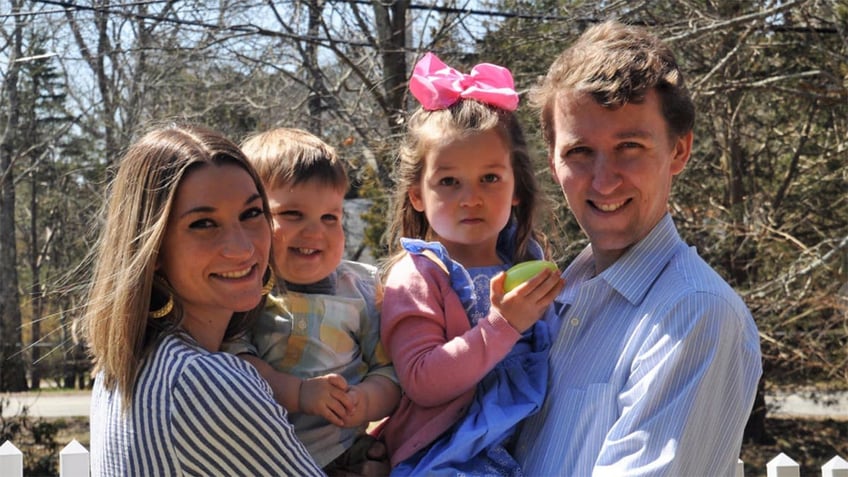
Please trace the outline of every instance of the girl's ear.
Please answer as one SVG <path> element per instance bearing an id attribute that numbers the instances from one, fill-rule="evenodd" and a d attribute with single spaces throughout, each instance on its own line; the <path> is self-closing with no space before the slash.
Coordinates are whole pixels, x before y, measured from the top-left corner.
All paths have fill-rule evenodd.
<path id="1" fill-rule="evenodd" d="M 421 189 L 419 185 L 409 187 L 408 196 L 411 204 L 414 209 L 418 212 L 424 213 L 424 202 L 421 195 Z"/>

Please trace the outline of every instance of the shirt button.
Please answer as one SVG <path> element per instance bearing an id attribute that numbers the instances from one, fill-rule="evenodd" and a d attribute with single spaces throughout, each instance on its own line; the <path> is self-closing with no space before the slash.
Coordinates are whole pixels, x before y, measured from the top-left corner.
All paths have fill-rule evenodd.
<path id="1" fill-rule="evenodd" d="M 299 329 L 302 331 L 306 329 L 307 328 L 307 324 L 305 320 L 299 320 L 297 324 L 298 329 Z"/>
<path id="2" fill-rule="evenodd" d="M 580 319 L 579 319 L 575 317 L 573 318 L 571 318 L 570 323 L 571 325 L 576 327 L 577 326 L 580 324 Z"/>

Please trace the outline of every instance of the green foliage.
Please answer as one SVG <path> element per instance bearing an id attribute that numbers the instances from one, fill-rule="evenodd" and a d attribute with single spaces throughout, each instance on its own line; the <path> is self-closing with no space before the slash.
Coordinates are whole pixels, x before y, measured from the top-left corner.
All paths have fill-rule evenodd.
<path id="1" fill-rule="evenodd" d="M 367 224 L 364 233 L 364 244 L 371 249 L 375 259 L 378 260 L 385 257 L 388 251 L 387 244 L 382 240 L 383 234 L 387 227 L 389 218 L 389 198 L 377 179 L 373 169 L 367 169 L 362 175 L 361 181 L 360 194 L 361 197 L 371 199 L 372 204 L 368 211 L 362 214 L 362 219 Z"/>

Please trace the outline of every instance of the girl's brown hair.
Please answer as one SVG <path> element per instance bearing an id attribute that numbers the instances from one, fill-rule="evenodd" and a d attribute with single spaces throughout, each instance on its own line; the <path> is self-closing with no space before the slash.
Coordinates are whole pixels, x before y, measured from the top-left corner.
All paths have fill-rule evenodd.
<path id="1" fill-rule="evenodd" d="M 515 263 L 530 259 L 529 246 L 531 239 L 542 239 L 535 230 L 534 223 L 541 198 L 524 134 L 514 113 L 471 100 L 461 100 L 447 109 L 428 111 L 420 108 L 410 117 L 395 167 L 395 187 L 390 218 L 391 222 L 387 235 L 390 258 L 386 267 L 390 267 L 403 253 L 400 244 L 400 237 L 432 240 L 430 225 L 424 213 L 416 211 L 412 206 L 409 197 L 409 189 L 421 181 L 426 153 L 433 148 L 492 130 L 498 133 L 511 150 L 511 163 L 515 180 L 515 193 L 519 203 L 512 207 L 511 220 L 516 222 L 516 246 L 513 256 Z"/>

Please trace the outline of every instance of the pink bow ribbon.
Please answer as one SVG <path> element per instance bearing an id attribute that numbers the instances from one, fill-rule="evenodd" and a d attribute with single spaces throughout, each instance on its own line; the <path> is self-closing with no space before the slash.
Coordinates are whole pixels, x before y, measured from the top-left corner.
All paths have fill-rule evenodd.
<path id="1" fill-rule="evenodd" d="M 446 65 L 433 53 L 427 53 L 415 66 L 409 85 L 410 92 L 422 105 L 428 111 L 445 109 L 462 99 L 471 99 L 512 112 L 517 108 L 519 100 L 511 73 L 507 68 L 489 63 L 483 63 L 474 67 L 468 76 Z"/>

